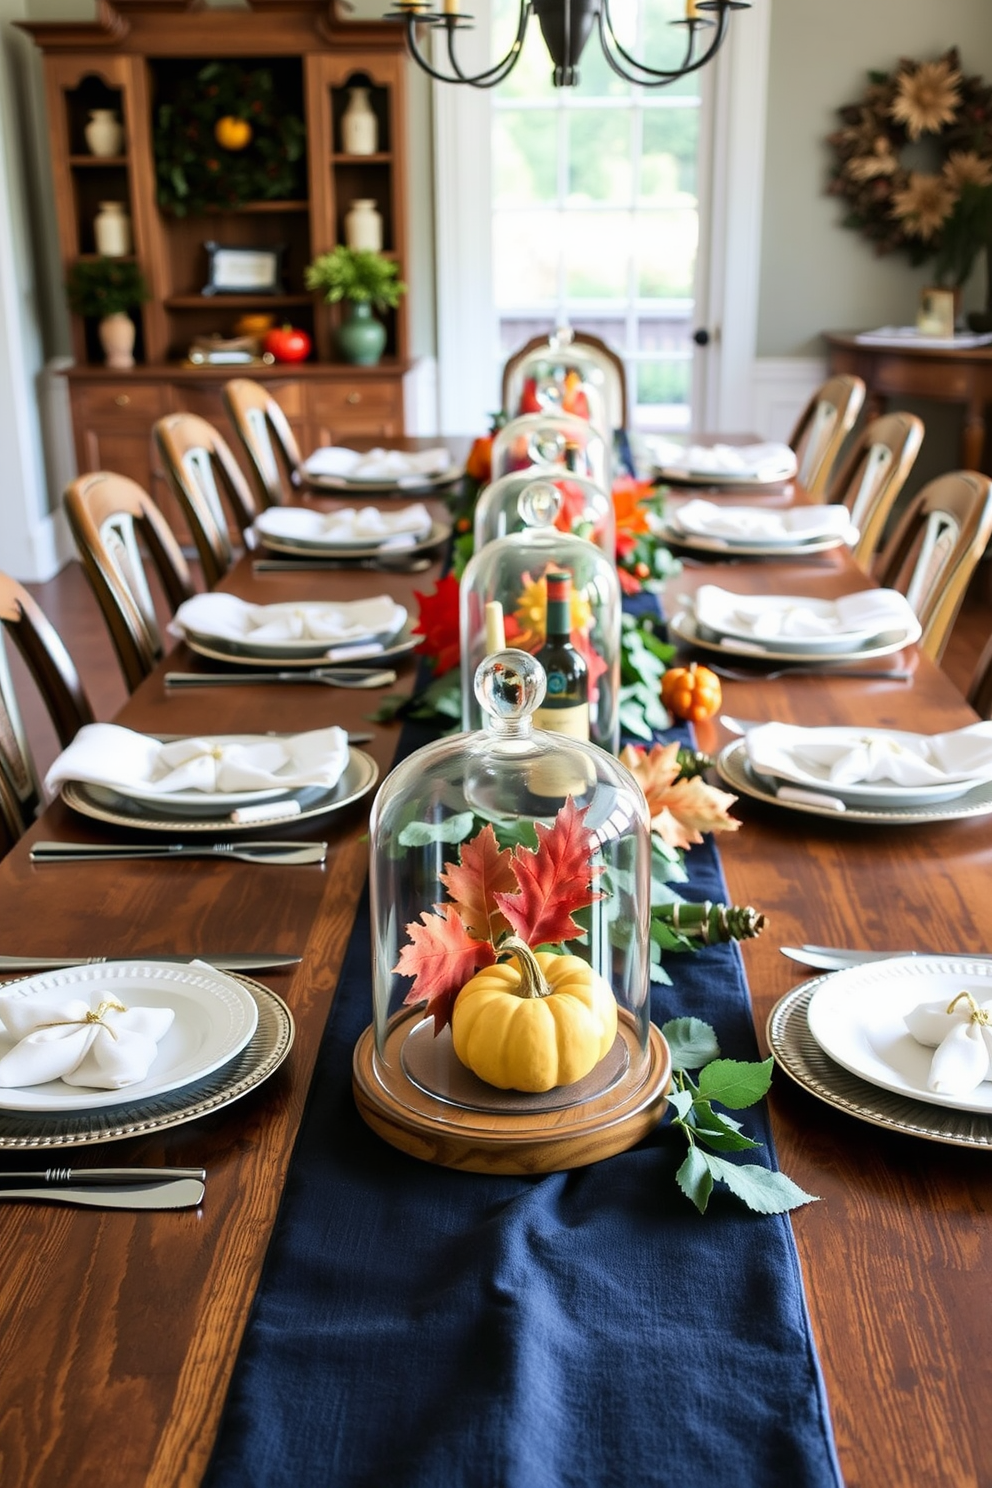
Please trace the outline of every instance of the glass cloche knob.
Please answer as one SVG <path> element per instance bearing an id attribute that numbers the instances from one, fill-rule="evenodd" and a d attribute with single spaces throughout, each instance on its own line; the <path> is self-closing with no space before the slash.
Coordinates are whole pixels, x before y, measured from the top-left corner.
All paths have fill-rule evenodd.
<path id="1" fill-rule="evenodd" d="M 564 463 L 567 441 L 563 432 L 549 428 L 541 428 L 532 435 L 528 445 L 528 456 L 532 464 L 546 464 L 559 465 Z"/>
<path id="2" fill-rule="evenodd" d="M 523 489 L 518 496 L 518 510 L 526 527 L 545 528 L 555 525 L 562 503 L 562 494 L 556 485 L 549 481 L 542 480 L 534 482 Z"/>
<path id="3" fill-rule="evenodd" d="M 512 648 L 495 652 L 480 663 L 476 671 L 474 685 L 475 694 L 484 714 L 491 721 L 490 727 L 521 722 L 530 718 L 543 701 L 546 690 L 546 676 L 541 663 L 528 652 Z"/>

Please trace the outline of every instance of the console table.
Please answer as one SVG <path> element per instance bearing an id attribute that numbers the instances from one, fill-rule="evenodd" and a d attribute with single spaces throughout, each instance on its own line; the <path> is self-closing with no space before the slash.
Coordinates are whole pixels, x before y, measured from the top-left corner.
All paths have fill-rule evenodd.
<path id="1" fill-rule="evenodd" d="M 961 350 L 860 343 L 853 334 L 823 333 L 828 349 L 830 374 L 855 374 L 864 380 L 867 390 L 865 413 L 870 420 L 884 411 L 888 399 L 918 398 L 963 405 L 965 414 L 961 446 L 961 467 L 992 473 L 992 466 L 986 458 L 986 407 L 992 399 L 992 345 Z"/>

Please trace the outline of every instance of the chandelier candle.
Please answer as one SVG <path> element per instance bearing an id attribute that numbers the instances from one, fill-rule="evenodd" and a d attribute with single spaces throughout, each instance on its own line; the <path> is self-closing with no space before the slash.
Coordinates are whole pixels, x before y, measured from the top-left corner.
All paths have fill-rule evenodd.
<path id="1" fill-rule="evenodd" d="M 541 707 L 534 713 L 534 727 L 584 740 L 589 740 L 588 672 L 585 660 L 571 642 L 571 609 L 572 581 L 570 573 L 551 571 L 546 574 L 547 598 L 546 641 L 537 654 L 547 676 L 547 692 Z"/>

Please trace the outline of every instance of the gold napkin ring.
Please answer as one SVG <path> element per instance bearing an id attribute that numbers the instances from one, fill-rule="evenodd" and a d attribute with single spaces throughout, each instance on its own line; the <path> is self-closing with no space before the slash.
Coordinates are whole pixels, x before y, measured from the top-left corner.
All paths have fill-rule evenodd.
<path id="1" fill-rule="evenodd" d="M 962 998 L 966 999 L 970 1008 L 970 1022 L 987 1027 L 992 1022 L 992 1016 L 988 1010 L 978 1005 L 970 992 L 962 990 L 952 1001 L 946 1009 L 947 1014 L 952 1013 Z"/>
<path id="2" fill-rule="evenodd" d="M 105 1022 L 105 1014 L 110 1011 L 127 1012 L 128 1008 L 116 998 L 108 997 L 100 1002 L 96 1009 L 87 1011 L 83 1018 L 75 1019 L 56 1020 L 38 1025 L 38 1029 L 51 1028 L 61 1026 L 84 1026 L 94 1024 L 104 1027 L 116 1041 L 118 1036 L 112 1026 Z"/>

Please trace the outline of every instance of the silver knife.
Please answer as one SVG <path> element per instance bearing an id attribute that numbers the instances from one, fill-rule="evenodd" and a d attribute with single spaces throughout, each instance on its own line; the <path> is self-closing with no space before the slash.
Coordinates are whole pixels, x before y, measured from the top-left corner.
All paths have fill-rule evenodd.
<path id="1" fill-rule="evenodd" d="M 202 1203 L 205 1191 L 205 1184 L 198 1179 L 184 1178 L 166 1181 L 154 1181 L 144 1185 L 130 1184 L 123 1186 L 45 1186 L 0 1189 L 0 1200 L 38 1200 L 63 1204 L 110 1208 L 155 1210 L 195 1207 Z"/>
<path id="2" fill-rule="evenodd" d="M 212 955 L 206 952 L 193 955 L 188 952 L 170 955 L 133 953 L 112 957 L 108 956 L 76 958 L 64 957 L 46 958 L 5 954 L 0 956 L 0 972 L 14 970 L 39 971 L 89 965 L 98 965 L 120 960 L 146 961 L 153 963 L 181 963 L 196 960 L 202 961 L 218 969 L 232 971 L 253 971 L 277 968 L 299 964 L 302 959 L 299 955 L 260 952 L 256 953 Z"/>
<path id="3" fill-rule="evenodd" d="M 289 672 L 284 671 L 227 673 L 193 673 L 167 672 L 164 679 L 166 689 L 227 686 L 298 684 L 320 684 L 338 688 L 364 690 L 389 685 L 396 681 L 397 673 L 391 668 L 372 669 L 352 667 L 344 670 L 318 668 Z"/>
<path id="4" fill-rule="evenodd" d="M 207 1171 L 202 1168 L 168 1167 L 122 1167 L 76 1168 L 63 1167 L 40 1170 L 0 1170 L 0 1183 L 32 1182 L 36 1184 L 87 1185 L 93 1183 L 104 1186 L 137 1183 L 144 1184 L 165 1182 L 188 1177 L 204 1183 Z"/>
<path id="5" fill-rule="evenodd" d="M 971 955 L 933 951 L 894 950 L 890 951 L 873 951 L 805 945 L 801 947 L 780 946 L 780 953 L 795 961 L 816 969 L 833 971 L 889 959 L 927 955 L 939 956 L 944 959 L 967 961 L 986 960 L 990 958 L 979 953 Z"/>

